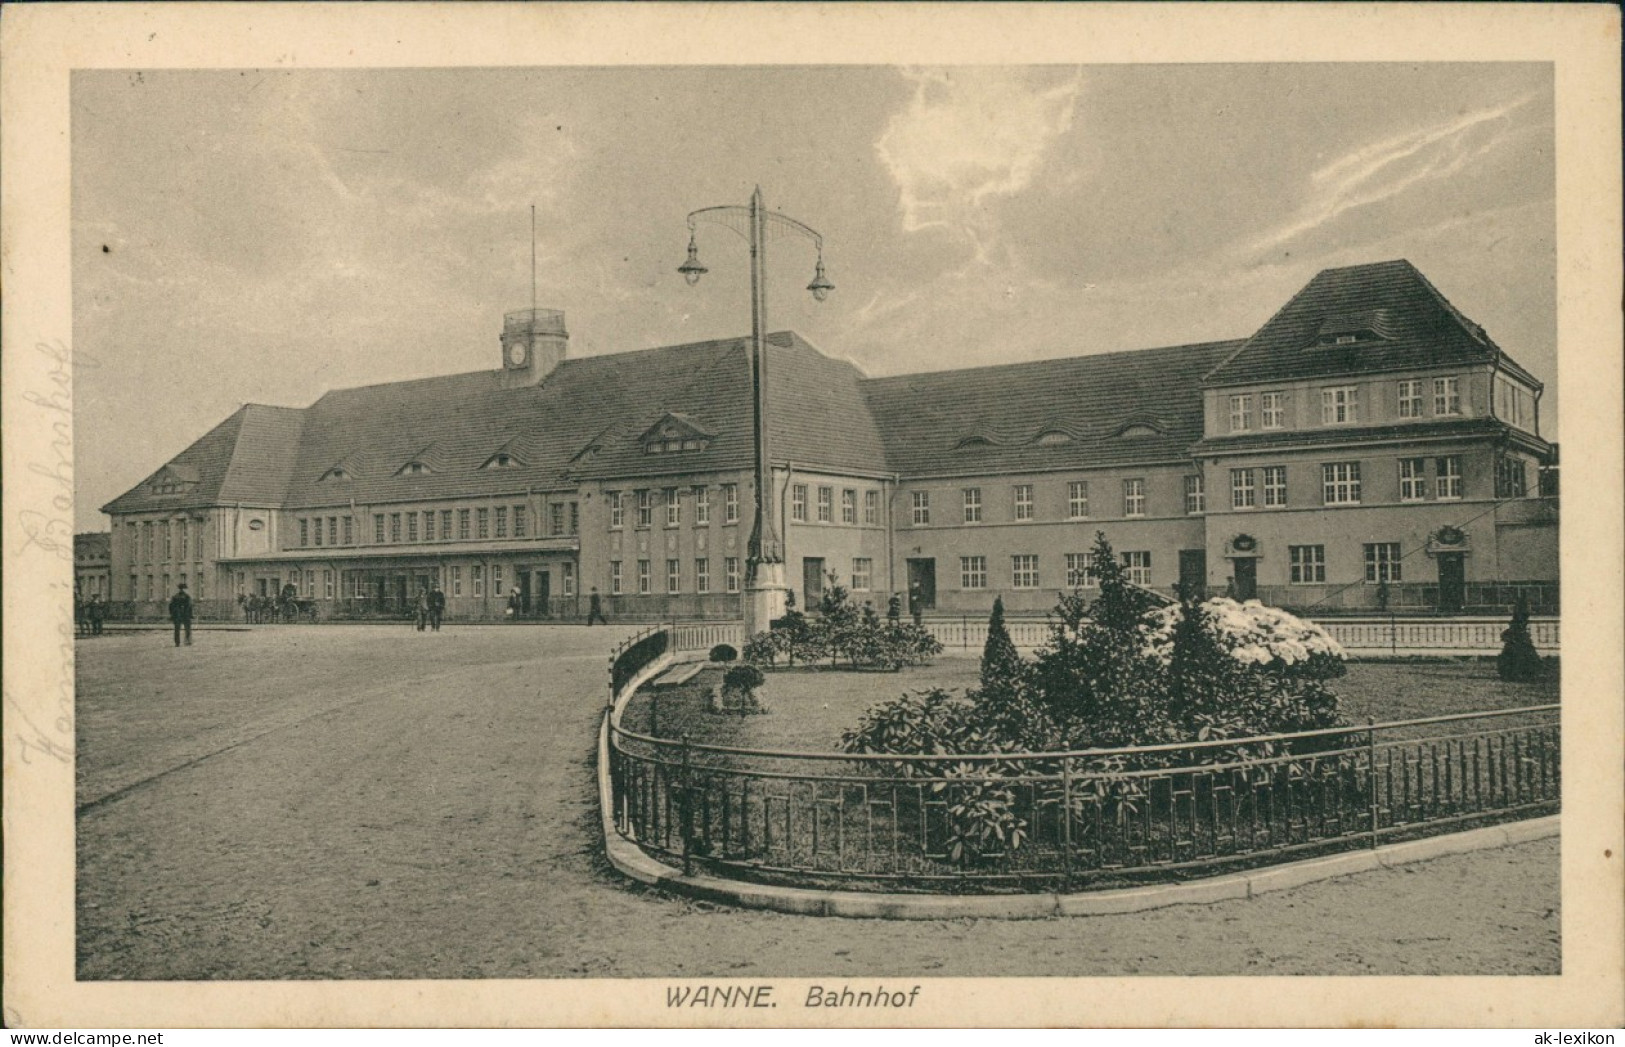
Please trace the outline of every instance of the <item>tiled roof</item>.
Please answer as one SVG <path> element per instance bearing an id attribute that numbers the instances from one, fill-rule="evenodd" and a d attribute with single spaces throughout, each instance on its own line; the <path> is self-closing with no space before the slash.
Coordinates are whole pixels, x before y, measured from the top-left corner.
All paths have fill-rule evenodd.
<path id="1" fill-rule="evenodd" d="M 245 405 L 181 452 L 135 487 L 101 508 L 105 514 L 195 508 L 219 504 L 219 493 L 232 463 L 233 453 L 251 406 Z M 152 481 L 172 467 L 189 472 L 194 470 L 198 482 L 186 490 L 161 496 L 153 492 Z"/>
<path id="2" fill-rule="evenodd" d="M 1491 361 L 1501 353 L 1480 327 L 1458 312 L 1409 261 L 1397 260 L 1321 271 L 1270 320 L 1206 378 L 1209 385 L 1225 385 Z M 1324 344 L 1326 337 L 1363 331 L 1374 335 L 1348 344 Z"/>
<path id="3" fill-rule="evenodd" d="M 1201 377 L 1237 348 L 1239 342 L 1220 342 L 872 379 L 865 383 L 865 392 L 889 453 L 891 469 L 906 476 L 951 475 L 1078 468 L 1183 458 L 1202 432 Z M 1149 431 L 1136 436 L 1138 425 Z"/>
<path id="4" fill-rule="evenodd" d="M 216 497 L 221 503 L 278 504 L 285 495 L 292 467 L 300 445 L 305 412 L 298 409 L 251 404 L 243 408 L 241 428 L 236 440 L 230 464 Z"/>
<path id="5" fill-rule="evenodd" d="M 86 532 L 74 534 L 74 553 L 76 561 L 99 561 L 106 560 L 110 557 L 111 539 L 110 532 Z"/>

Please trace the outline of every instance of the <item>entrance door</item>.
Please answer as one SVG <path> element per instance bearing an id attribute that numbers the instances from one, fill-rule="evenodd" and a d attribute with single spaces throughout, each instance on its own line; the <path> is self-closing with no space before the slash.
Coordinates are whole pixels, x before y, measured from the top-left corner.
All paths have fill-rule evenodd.
<path id="1" fill-rule="evenodd" d="M 911 558 L 906 561 L 909 587 L 908 593 L 910 614 L 916 609 L 923 611 L 935 609 L 935 558 Z"/>
<path id="2" fill-rule="evenodd" d="M 1249 557 L 1244 558 L 1237 558 L 1232 561 L 1235 597 L 1239 601 L 1244 601 L 1256 598 L 1256 559 Z"/>
<path id="3" fill-rule="evenodd" d="M 1184 590 L 1194 598 L 1199 600 L 1205 598 L 1206 572 L 1205 549 L 1193 550 L 1181 550 L 1179 554 L 1179 580 Z"/>
<path id="4" fill-rule="evenodd" d="M 1464 603 L 1465 576 L 1464 565 L 1464 554 L 1458 553 L 1441 553 L 1437 555 L 1439 580 L 1439 610 L 1447 612 L 1461 611 Z"/>
<path id="5" fill-rule="evenodd" d="M 520 614 L 528 616 L 532 611 L 531 571 L 526 567 L 521 565 L 515 569 L 520 595 Z"/>
<path id="6" fill-rule="evenodd" d="M 534 597 L 537 607 L 537 613 L 544 616 L 550 614 L 550 603 L 551 573 L 547 570 L 537 570 L 534 574 L 534 582 L 535 586 Z M 522 598 L 526 592 L 522 590 Z"/>
<path id="7" fill-rule="evenodd" d="M 809 612 L 815 608 L 823 594 L 824 574 L 824 558 L 803 558 L 803 595 L 802 608 L 804 612 Z"/>

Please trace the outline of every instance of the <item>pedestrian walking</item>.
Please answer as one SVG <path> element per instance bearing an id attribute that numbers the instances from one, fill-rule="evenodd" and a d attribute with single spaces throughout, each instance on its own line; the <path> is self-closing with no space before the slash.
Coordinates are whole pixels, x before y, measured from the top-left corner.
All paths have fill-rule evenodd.
<path id="1" fill-rule="evenodd" d="M 517 619 L 519 615 L 521 604 L 520 590 L 513 586 L 508 597 L 505 614 L 509 619 Z"/>
<path id="2" fill-rule="evenodd" d="M 426 630 L 429 617 L 429 600 L 428 591 L 420 588 L 414 604 L 414 614 L 416 630 L 421 632 Z"/>
<path id="3" fill-rule="evenodd" d="M 598 590 L 594 587 L 590 591 L 589 603 L 588 626 L 593 625 L 595 621 L 607 625 L 607 620 L 603 614 L 601 600 Z"/>
<path id="4" fill-rule="evenodd" d="M 92 594 L 87 609 L 92 636 L 98 636 L 103 635 L 103 624 L 106 610 L 106 606 L 100 599 L 99 594 Z"/>
<path id="5" fill-rule="evenodd" d="M 193 602 L 187 591 L 187 583 L 183 581 L 178 584 L 176 593 L 170 599 L 168 609 L 174 632 L 174 644 L 177 648 L 182 645 L 183 630 L 186 645 L 192 645 Z"/>
<path id="6" fill-rule="evenodd" d="M 428 598 L 428 607 L 429 621 L 432 631 L 439 631 L 445 608 L 446 597 L 437 581 L 430 592 Z"/>

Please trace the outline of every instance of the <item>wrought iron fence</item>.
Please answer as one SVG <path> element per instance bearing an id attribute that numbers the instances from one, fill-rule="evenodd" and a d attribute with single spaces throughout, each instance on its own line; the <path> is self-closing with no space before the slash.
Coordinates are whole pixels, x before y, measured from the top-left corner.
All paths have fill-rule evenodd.
<path id="1" fill-rule="evenodd" d="M 1310 853 L 1378 844 L 1394 837 L 1434 834 L 1470 824 L 1556 812 L 1560 798 L 1558 705 L 1443 716 L 1359 727 L 1193 744 L 1031 755 L 877 756 L 793 753 L 729 748 L 635 734 L 611 724 L 609 754 L 614 826 L 619 833 L 662 860 L 742 878 L 925 890 L 976 890 L 1032 883 L 1066 887 L 1213 872 L 1233 864 L 1264 864 Z"/>

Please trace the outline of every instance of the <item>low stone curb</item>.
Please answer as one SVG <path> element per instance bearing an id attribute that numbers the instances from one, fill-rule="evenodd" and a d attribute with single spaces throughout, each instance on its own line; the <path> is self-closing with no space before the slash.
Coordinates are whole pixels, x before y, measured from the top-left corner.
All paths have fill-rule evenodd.
<path id="1" fill-rule="evenodd" d="M 620 713 L 619 704 L 607 711 L 600 725 L 597 767 L 602 832 L 608 859 L 617 870 L 634 881 L 693 898 L 728 905 L 802 915 L 915 920 L 969 919 L 1039 919 L 1060 916 L 1093 916 L 1130 913 L 1172 906 L 1244 899 L 1313 882 L 1479 850 L 1497 848 L 1559 835 L 1560 815 L 1547 816 L 1189 882 L 1071 894 L 1051 892 L 1014 895 L 951 896 L 837 891 L 753 884 L 704 874 L 686 875 L 658 861 L 619 834 L 614 825 L 608 754 L 610 722 Z"/>

